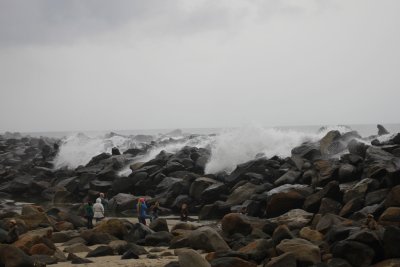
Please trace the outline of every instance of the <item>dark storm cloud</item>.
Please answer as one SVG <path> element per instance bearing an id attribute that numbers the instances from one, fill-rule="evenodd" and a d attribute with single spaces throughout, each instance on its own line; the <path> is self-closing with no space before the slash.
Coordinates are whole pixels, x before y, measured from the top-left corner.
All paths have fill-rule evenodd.
<path id="1" fill-rule="evenodd" d="M 118 0 L 114 1 L 102 0 L 36 0 L 32 1 L 18 0 L 0 0 L 0 44 L 7 45 L 27 44 L 68 43 L 80 38 L 104 32 L 113 31 L 132 22 L 138 30 L 147 30 L 161 32 L 166 31 L 170 33 L 184 34 L 226 26 L 229 19 L 229 8 L 219 7 L 211 1 L 201 2 L 195 9 L 185 8 L 182 1 L 173 0 L 169 1 L 142 0 Z M 143 29 L 143 25 L 152 24 L 149 28 Z"/>
<path id="2" fill-rule="evenodd" d="M 110 31 L 132 20 L 139 20 L 149 16 L 153 16 L 161 12 L 166 12 L 173 7 L 165 5 L 163 1 L 156 2 L 152 0 L 140 1 L 119 0 L 115 1 L 99 0 L 90 0 L 86 1 L 74 0 L 36 0 L 32 1 L 18 0 L 9 1 L 5 0 L 0 2 L 0 43 L 5 44 L 38 43 L 68 42 L 85 35 L 95 34 L 104 31 Z"/>
<path id="3" fill-rule="evenodd" d="M 67 44 L 75 41 L 80 38 L 89 38 L 93 35 L 115 31 L 127 25 L 131 26 L 130 34 L 150 35 L 154 34 L 161 35 L 184 35 L 213 30 L 224 30 L 237 27 L 251 14 L 255 13 L 257 18 L 267 19 L 275 13 L 300 14 L 308 7 L 302 3 L 287 3 L 281 0 L 265 1 L 254 0 L 246 1 L 224 1 L 202 0 L 191 1 L 177 0 L 85 0 L 0 0 L 0 45 L 43 44 Z M 315 2 L 318 6 L 322 6 L 319 2 Z"/>

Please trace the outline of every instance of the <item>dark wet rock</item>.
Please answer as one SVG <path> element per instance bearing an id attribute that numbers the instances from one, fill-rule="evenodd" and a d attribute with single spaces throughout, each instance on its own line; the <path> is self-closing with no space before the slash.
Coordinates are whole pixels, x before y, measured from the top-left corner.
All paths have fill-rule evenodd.
<path id="1" fill-rule="evenodd" d="M 118 212 L 122 212 L 126 210 L 132 209 L 137 201 L 138 197 L 136 197 L 130 194 L 122 193 L 120 193 L 111 198 L 108 204 L 110 210 L 112 210 Z"/>
<path id="2" fill-rule="evenodd" d="M 216 183 L 207 187 L 202 193 L 200 197 L 201 201 L 204 203 L 210 203 L 210 204 L 220 199 L 224 195 L 228 193 L 228 189 L 227 186 L 221 183 Z"/>
<path id="3" fill-rule="evenodd" d="M 270 222 L 275 223 L 279 225 L 283 224 L 287 225 L 289 229 L 300 229 L 308 225 L 311 221 L 314 215 L 314 214 L 306 212 L 306 211 L 299 209 L 294 209 L 278 217 L 272 218 L 271 217 Z"/>
<path id="4" fill-rule="evenodd" d="M 340 165 L 338 172 L 338 180 L 342 183 L 353 181 L 358 179 L 359 177 L 359 175 L 357 173 L 356 168 L 354 165 L 345 163 L 347 164 L 344 164 Z"/>
<path id="5" fill-rule="evenodd" d="M 180 267 L 191 267 L 195 266 L 204 267 L 210 267 L 210 265 L 200 254 L 195 251 L 191 249 L 184 249 L 186 250 L 182 250 L 178 255 L 179 263 Z"/>
<path id="6" fill-rule="evenodd" d="M 167 225 L 167 220 L 163 218 L 157 218 L 150 223 L 149 228 L 154 231 L 156 232 L 163 231 L 169 232 L 168 223 Z"/>
<path id="7" fill-rule="evenodd" d="M 293 184 L 297 182 L 301 175 L 301 172 L 296 171 L 292 170 L 290 170 L 277 179 L 274 183 L 277 187 L 278 186 L 285 184 Z"/>
<path id="8" fill-rule="evenodd" d="M 249 260 L 256 261 L 259 265 L 268 255 L 269 257 L 269 251 L 274 248 L 275 245 L 273 241 L 264 239 L 258 239 L 241 248 L 238 251 L 247 255 Z"/>
<path id="9" fill-rule="evenodd" d="M 85 244 L 87 243 L 86 240 L 81 237 L 78 236 L 78 237 L 73 238 L 67 241 L 62 245 L 64 246 L 68 246 L 76 244 Z M 56 234 L 55 232 L 53 235 L 53 237 L 55 233 Z"/>
<path id="10" fill-rule="evenodd" d="M 194 200 L 199 201 L 201 200 L 202 193 L 203 193 L 205 189 L 206 189 L 210 186 L 217 184 L 218 185 L 219 185 L 223 184 L 213 179 L 205 177 L 198 177 L 191 185 L 189 191 L 189 196 L 193 198 Z"/>
<path id="11" fill-rule="evenodd" d="M 50 265 L 58 263 L 58 259 L 55 257 L 47 255 L 32 255 L 32 260 L 37 264 L 35 265 L 42 264 L 44 266 Z"/>
<path id="12" fill-rule="evenodd" d="M 389 226 L 385 228 L 385 229 L 383 237 L 383 246 L 385 258 L 400 258 L 400 251 L 399 247 L 400 241 L 400 227 Z"/>
<path id="13" fill-rule="evenodd" d="M 385 200 L 385 207 L 400 207 L 400 185 L 396 185 L 398 186 L 393 187 L 390 191 Z"/>
<path id="14" fill-rule="evenodd" d="M 313 143 L 306 143 L 291 150 L 292 157 L 304 158 L 310 161 L 313 161 L 321 158 L 321 153 L 317 144 Z"/>
<path id="15" fill-rule="evenodd" d="M 220 219 L 221 218 L 227 214 L 230 213 L 230 208 L 231 206 L 221 201 L 216 201 L 216 202 L 212 204 L 208 204 L 203 206 L 199 213 L 199 219 L 202 220 Z"/>
<path id="16" fill-rule="evenodd" d="M 355 198 L 353 199 L 352 199 L 345 204 L 339 214 L 339 216 L 343 217 L 347 217 L 351 215 L 353 213 L 363 208 L 364 204 L 364 199 L 362 198 Z"/>
<path id="17" fill-rule="evenodd" d="M 364 171 L 368 177 L 373 178 L 380 179 L 386 175 L 398 171 L 400 167 L 399 159 L 393 156 L 393 154 L 387 152 L 377 147 L 369 147 L 366 153 L 366 157 L 365 161 L 366 165 Z"/>
<path id="18" fill-rule="evenodd" d="M 337 215 L 336 215 L 328 213 L 321 217 L 316 226 L 316 230 L 324 234 L 330 230 L 332 226 L 337 225 L 341 225 L 346 219 L 343 218 Z"/>
<path id="19" fill-rule="evenodd" d="M 248 173 L 252 173 L 263 174 L 261 175 L 267 174 L 267 170 L 274 167 L 273 164 L 275 163 L 270 160 L 265 159 L 267 158 L 260 158 L 255 160 L 254 160 L 238 165 L 234 171 L 228 176 L 225 178 L 225 182 L 229 184 L 235 184 L 241 180 L 245 178 L 244 174 Z"/>
<path id="20" fill-rule="evenodd" d="M 126 236 L 124 236 L 124 239 L 129 242 L 135 242 L 139 240 L 143 239 L 149 234 L 151 234 L 155 232 L 148 227 L 142 224 L 138 223 L 137 223 L 133 225 L 132 230 L 131 228 Z"/>
<path id="21" fill-rule="evenodd" d="M 327 184 L 323 189 L 307 197 L 304 202 L 303 208 L 307 211 L 316 213 L 320 207 L 322 198 L 330 198 L 341 202 L 342 194 L 340 191 L 339 185 L 337 181 L 332 181 Z"/>
<path id="22" fill-rule="evenodd" d="M 383 125 L 378 124 L 377 126 L 378 130 L 378 134 L 379 136 L 389 134 L 389 131 L 387 130 L 386 129 Z"/>
<path id="23" fill-rule="evenodd" d="M 383 225 L 387 225 L 400 226 L 400 207 L 390 207 L 386 209 L 380 217 L 379 219 L 379 223 Z"/>
<path id="24" fill-rule="evenodd" d="M 320 206 L 318 212 L 318 213 L 323 215 L 328 213 L 337 214 L 341 211 L 342 207 L 341 203 L 332 199 L 328 198 L 323 198 L 322 197 Z"/>
<path id="25" fill-rule="evenodd" d="M 68 246 L 64 248 L 64 252 L 69 253 L 74 253 L 89 252 L 92 250 L 84 244 L 82 243 L 77 243 Z"/>
<path id="26" fill-rule="evenodd" d="M 287 226 L 283 224 L 284 225 L 279 225 L 274 231 L 272 235 L 272 239 L 276 245 L 280 243 L 282 240 L 287 239 L 291 239 L 295 238 L 295 237 Z"/>
<path id="27" fill-rule="evenodd" d="M 92 230 L 87 230 L 83 232 L 82 231 L 81 236 L 84 240 L 85 239 L 88 245 L 103 244 L 107 244 L 114 240 L 118 239 L 117 238 L 107 233 L 100 232 L 96 232 Z"/>
<path id="28" fill-rule="evenodd" d="M 367 206 L 380 203 L 388 196 L 389 190 L 389 189 L 384 188 L 382 189 L 377 190 L 367 193 L 365 197 L 365 205 Z"/>
<path id="29" fill-rule="evenodd" d="M 172 234 L 168 233 L 170 232 L 163 231 L 159 231 L 161 232 L 156 232 L 152 234 L 146 235 L 145 240 L 146 245 L 150 246 L 169 245 L 170 242 L 172 238 Z"/>
<path id="30" fill-rule="evenodd" d="M 338 179 L 339 166 L 338 166 L 337 162 L 330 160 L 318 160 L 314 162 L 315 169 L 317 172 L 316 176 L 313 182 L 313 184 L 317 185 L 318 186 L 323 186 L 330 182 L 330 181 Z"/>
<path id="31" fill-rule="evenodd" d="M 251 183 L 245 183 L 245 184 L 238 187 L 232 192 L 226 201 L 226 203 L 233 206 L 233 205 L 237 205 L 241 204 L 248 199 L 253 195 L 259 191 L 263 191 L 263 187 L 261 186 L 255 185 Z"/>
<path id="32" fill-rule="evenodd" d="M 375 256 L 374 250 L 368 246 L 359 242 L 353 241 L 349 241 L 345 240 L 341 241 L 334 245 L 332 250 L 333 256 L 338 258 L 342 258 L 348 261 L 351 265 L 355 266 L 364 267 L 370 266 Z"/>
<path id="33" fill-rule="evenodd" d="M 372 191 L 379 188 L 379 181 L 369 178 L 365 178 L 356 184 L 345 192 L 343 198 L 343 202 L 346 203 L 352 199 L 357 198 L 364 198 L 366 194 L 368 191 Z"/>
<path id="34" fill-rule="evenodd" d="M 92 263 L 94 262 L 88 259 L 82 258 L 78 256 L 73 253 L 69 253 L 67 257 L 67 260 L 71 261 L 72 264 L 81 264 Z"/>
<path id="35" fill-rule="evenodd" d="M 3 244 L 0 244 L 0 263 L 4 266 L 8 266 L 12 267 L 15 266 L 34 267 L 34 261 L 20 249 L 16 248 L 15 246 Z"/>
<path id="36" fill-rule="evenodd" d="M 293 239 L 289 239 L 283 240 L 280 244 L 276 246 L 276 248 L 279 254 L 288 253 L 292 253 L 300 264 L 309 264 L 307 265 L 315 264 L 321 262 L 321 258 L 320 251 L 319 247 L 306 240 L 298 238 Z"/>
<path id="37" fill-rule="evenodd" d="M 324 239 L 324 235 L 316 230 L 314 230 L 309 227 L 304 227 L 300 230 L 299 235 L 299 237 L 307 240 L 313 242 L 319 242 L 323 240 Z"/>
<path id="38" fill-rule="evenodd" d="M 356 140 L 351 140 L 348 145 L 348 149 L 351 154 L 357 155 L 363 158 L 365 157 L 367 149 L 368 149 L 368 145 L 365 144 Z"/>
<path id="39" fill-rule="evenodd" d="M 236 257 L 241 258 L 247 261 L 248 259 L 249 261 L 249 255 L 246 254 L 242 252 L 231 250 L 230 251 L 226 251 L 212 252 L 207 254 L 206 257 L 205 257 L 208 262 L 210 262 L 215 259 L 219 258 L 228 257 Z"/>
<path id="40" fill-rule="evenodd" d="M 292 191 L 278 193 L 271 196 L 267 203 L 266 212 L 267 218 L 276 217 L 285 213 L 293 209 L 301 208 L 302 207 L 305 200 L 305 196 L 297 191 L 295 190 L 290 190 Z"/>
<path id="41" fill-rule="evenodd" d="M 112 248 L 108 246 L 100 246 L 98 247 L 92 251 L 88 253 L 86 257 L 96 257 L 109 256 L 114 255 L 114 252 Z"/>
<path id="42" fill-rule="evenodd" d="M 122 220 L 118 219 L 107 219 L 109 220 L 104 220 L 97 224 L 93 230 L 94 232 L 101 233 L 106 233 L 121 239 L 126 235 L 128 231 L 126 226 L 124 222 Z"/>
<path id="43" fill-rule="evenodd" d="M 237 213 L 231 213 L 224 216 L 221 222 L 221 226 L 224 233 L 228 235 L 230 235 L 234 233 L 240 233 L 244 235 L 248 235 L 252 232 L 252 228 L 251 224 L 247 221 L 244 215 Z"/>
<path id="44" fill-rule="evenodd" d="M 139 257 L 139 255 L 134 252 L 136 251 L 130 250 L 129 250 L 124 253 L 123 254 L 121 258 L 122 259 L 138 259 Z"/>

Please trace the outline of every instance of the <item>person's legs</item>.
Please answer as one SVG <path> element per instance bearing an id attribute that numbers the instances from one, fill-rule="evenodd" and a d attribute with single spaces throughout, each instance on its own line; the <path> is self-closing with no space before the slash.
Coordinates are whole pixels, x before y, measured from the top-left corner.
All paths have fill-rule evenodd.
<path id="1" fill-rule="evenodd" d="M 92 229 L 93 227 L 93 217 L 88 217 L 87 220 L 87 227 L 88 229 Z"/>
<path id="2" fill-rule="evenodd" d="M 144 216 L 143 218 L 142 216 L 138 218 L 139 222 L 145 225 L 146 225 L 146 221 Z"/>

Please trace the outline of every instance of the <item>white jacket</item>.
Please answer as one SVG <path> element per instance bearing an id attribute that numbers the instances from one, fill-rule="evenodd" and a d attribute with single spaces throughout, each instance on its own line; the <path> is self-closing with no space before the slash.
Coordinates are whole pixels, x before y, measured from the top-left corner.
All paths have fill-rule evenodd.
<path id="1" fill-rule="evenodd" d="M 104 216 L 104 208 L 102 204 L 101 205 L 101 200 L 99 197 L 97 200 L 96 198 L 96 202 L 93 206 L 94 216 L 94 218 L 103 218 Z"/>

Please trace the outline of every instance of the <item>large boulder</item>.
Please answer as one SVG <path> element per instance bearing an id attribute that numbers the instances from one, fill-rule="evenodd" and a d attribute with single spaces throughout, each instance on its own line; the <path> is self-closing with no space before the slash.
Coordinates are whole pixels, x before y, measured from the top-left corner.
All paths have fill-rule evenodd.
<path id="1" fill-rule="evenodd" d="M 362 243 L 356 241 L 352 241 L 344 240 L 345 241 L 340 241 L 333 246 L 332 253 L 334 257 L 342 258 L 346 260 L 353 266 L 366 267 L 371 265 L 372 261 L 375 256 L 374 250 L 368 246 Z"/>
<path id="2" fill-rule="evenodd" d="M 208 251 L 206 252 L 221 251 L 225 251 L 230 249 L 229 247 L 222 237 L 213 229 L 209 227 L 202 227 L 194 231 L 193 230 L 189 236 L 189 243 L 191 248 L 196 249 L 202 249 Z"/>
<path id="3" fill-rule="evenodd" d="M 283 240 L 280 244 L 276 246 L 276 248 L 279 254 L 288 253 L 292 253 L 298 262 L 302 264 L 306 264 L 310 265 L 315 264 L 321 262 L 321 257 L 320 248 L 312 243 L 306 240 L 299 238 L 289 239 Z"/>
<path id="4" fill-rule="evenodd" d="M 163 231 L 169 232 L 168 223 L 167 225 L 167 220 L 163 218 L 157 218 L 150 223 L 149 228 L 154 231 L 156 232 Z"/>
<path id="5" fill-rule="evenodd" d="M 261 187 L 248 182 L 243 185 L 236 188 L 228 198 L 225 202 L 229 205 L 237 205 L 241 204 L 252 196 L 258 191 L 262 188 L 259 188 Z"/>
<path id="6" fill-rule="evenodd" d="M 323 155 L 333 155 L 338 153 L 342 151 L 346 148 L 346 145 L 341 138 L 342 136 L 339 131 L 335 130 L 332 130 L 327 133 L 320 141 L 320 150 Z"/>
<path id="7" fill-rule="evenodd" d="M 365 178 L 347 190 L 344 194 L 343 198 L 343 202 L 346 203 L 355 198 L 364 198 L 366 194 L 368 191 L 372 191 L 379 188 L 379 181 L 369 178 Z"/>
<path id="8" fill-rule="evenodd" d="M 330 182 L 330 181 L 335 180 L 338 178 L 338 173 L 339 167 L 337 162 L 332 160 L 318 160 L 314 162 L 314 166 L 317 172 L 317 173 L 314 180 L 313 179 L 313 184 L 319 186 L 323 186 Z"/>
<path id="9" fill-rule="evenodd" d="M 223 232 L 229 235 L 236 233 L 240 233 L 244 235 L 247 235 L 251 233 L 252 229 L 252 227 L 250 223 L 246 221 L 246 219 L 244 215 L 237 213 L 231 213 L 224 216 L 221 222 L 221 225 Z"/>
<path id="10" fill-rule="evenodd" d="M 95 257 L 110 256 L 114 255 L 114 252 L 112 248 L 108 246 L 99 246 L 92 251 L 88 253 L 86 257 Z"/>
<path id="11" fill-rule="evenodd" d="M 384 250 L 385 258 L 400 258 L 400 251 L 399 247 L 400 241 L 400 227 L 388 226 L 385 230 L 383 237 L 383 246 Z"/>
<path id="12" fill-rule="evenodd" d="M 111 198 L 108 204 L 109 209 L 118 212 L 122 212 L 126 210 L 133 210 L 137 201 L 138 197 L 134 196 L 130 194 L 122 193 L 120 193 Z"/>
<path id="13" fill-rule="evenodd" d="M 279 244 L 282 240 L 287 239 L 291 239 L 295 238 L 295 237 L 288 227 L 284 224 L 282 224 L 275 228 L 275 229 L 272 234 L 272 239 L 275 245 Z"/>
<path id="14" fill-rule="evenodd" d="M 93 230 L 95 232 L 103 233 L 107 233 L 120 239 L 124 239 L 122 238 L 127 235 L 128 231 L 126 226 L 124 222 L 122 220 L 116 219 L 107 219 L 109 220 L 104 220 L 97 224 Z"/>
<path id="15" fill-rule="evenodd" d="M 366 153 L 365 166 L 364 171 L 367 177 L 373 178 L 380 179 L 387 175 L 387 174 L 391 174 L 397 172 L 400 168 L 400 158 L 396 158 L 392 153 L 387 152 L 380 148 L 371 146 L 367 149 Z"/>
<path id="16" fill-rule="evenodd" d="M 243 253 L 248 256 L 248 259 L 253 260 L 259 264 L 269 255 L 268 251 L 274 248 L 274 244 L 275 243 L 270 240 L 262 239 L 258 239 L 241 248 L 237 251 Z"/>
<path id="17" fill-rule="evenodd" d="M 322 198 L 330 198 L 336 200 L 341 201 L 341 199 L 342 195 L 340 191 L 339 184 L 337 181 L 332 181 L 327 184 L 323 189 L 307 197 L 304 202 L 304 206 L 303 207 L 305 211 L 316 213 L 320 207 Z"/>
<path id="18" fill-rule="evenodd" d="M 385 207 L 400 207 L 400 185 L 396 185 L 398 186 L 393 187 L 390 191 L 385 200 Z"/>
<path id="19" fill-rule="evenodd" d="M 32 267 L 36 266 L 31 258 L 20 249 L 12 245 L 0 244 L 0 265 L 7 267 Z"/>
<path id="20" fill-rule="evenodd" d="M 288 226 L 289 229 L 300 229 L 306 226 L 310 223 L 314 216 L 314 214 L 306 212 L 306 211 L 299 209 L 294 209 L 278 217 L 270 219 L 270 223 L 275 223 L 276 225 L 280 225 L 284 224 Z"/>
<path id="21" fill-rule="evenodd" d="M 195 200 L 200 202 L 202 194 L 206 188 L 207 189 L 210 186 L 216 184 L 220 185 L 221 183 L 213 179 L 206 177 L 198 177 L 191 185 L 189 191 L 189 196 Z"/>
<path id="22" fill-rule="evenodd" d="M 379 223 L 383 225 L 387 225 L 400 226 L 400 207 L 390 207 L 386 209 L 380 217 L 379 219 Z"/>
<path id="23" fill-rule="evenodd" d="M 323 240 L 324 236 L 323 234 L 317 231 L 312 229 L 309 227 L 304 227 L 300 230 L 299 235 L 300 237 L 309 241 L 314 242 L 319 242 Z"/>
<path id="24" fill-rule="evenodd" d="M 277 187 L 278 186 L 285 184 L 292 184 L 296 183 L 299 178 L 300 178 L 301 174 L 301 172 L 292 170 L 290 170 L 277 179 L 274 183 Z"/>
<path id="25" fill-rule="evenodd" d="M 159 231 L 161 232 L 156 232 L 152 234 L 146 235 L 145 240 L 145 244 L 148 246 L 152 246 L 169 245 L 170 242 L 172 238 L 172 234 L 168 233 L 170 232 L 163 231 Z"/>
<path id="26" fill-rule="evenodd" d="M 139 240 L 143 239 L 149 234 L 151 234 L 155 232 L 148 227 L 140 223 L 137 223 L 133 225 L 132 229 L 129 230 L 127 235 L 125 237 L 124 235 L 124 240 L 128 241 L 129 242 L 136 242 Z"/>
<path id="27" fill-rule="evenodd" d="M 276 217 L 285 213 L 293 209 L 297 209 L 302 207 L 305 199 L 304 195 L 295 190 L 290 190 L 292 191 L 282 192 L 278 193 L 271 196 L 267 203 L 266 211 L 266 215 L 268 218 L 275 217 Z"/>
<path id="28" fill-rule="evenodd" d="M 191 249 L 186 249 L 181 251 L 178 255 L 179 263 L 180 267 L 191 267 L 195 266 L 202 267 L 210 267 L 210 265 L 200 254 L 195 251 Z"/>

